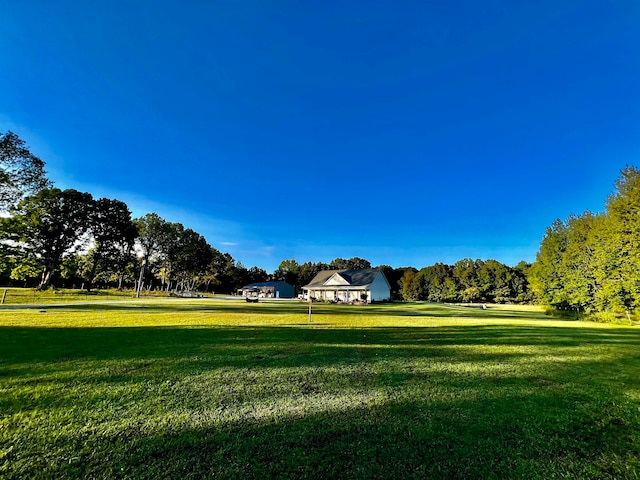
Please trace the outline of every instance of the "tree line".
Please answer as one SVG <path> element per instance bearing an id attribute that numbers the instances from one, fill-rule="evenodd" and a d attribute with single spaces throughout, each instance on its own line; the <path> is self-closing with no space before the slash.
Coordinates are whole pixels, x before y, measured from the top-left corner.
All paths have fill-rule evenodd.
<path id="1" fill-rule="evenodd" d="M 230 291 L 252 281 L 267 280 L 267 272 L 257 267 L 247 269 L 228 253 L 223 253 L 211 246 L 201 234 L 179 223 L 169 222 L 152 212 L 134 220 L 127 205 L 120 200 L 105 198 L 94 199 L 90 193 L 55 188 L 46 175 L 43 161 L 31 153 L 22 139 L 12 132 L 0 133 L 0 209 L 6 213 L 0 220 L 0 280 L 3 284 L 36 285 L 41 288 L 56 285 L 91 288 L 95 285 L 142 290 L 156 288 L 169 290 L 194 291 L 198 289 Z"/>
<path id="2" fill-rule="evenodd" d="M 495 260 L 473 260 L 467 258 L 450 265 L 439 263 L 424 268 L 418 271 L 414 269 L 407 269 L 400 281 L 402 297 L 406 300 L 438 302 L 489 303 L 531 303 L 534 299 L 528 287 L 527 274 L 530 265 L 523 261 L 515 267 L 510 267 Z"/>
<path id="3" fill-rule="evenodd" d="M 419 269 L 412 267 L 394 268 L 387 265 L 380 265 L 373 267 L 383 271 L 390 285 L 392 298 L 409 301 L 456 302 L 531 303 L 534 297 L 528 287 L 527 274 L 530 265 L 523 261 L 513 268 L 494 260 L 479 260 L 463 259 L 451 266 L 441 263 Z M 283 260 L 273 275 L 275 279 L 285 281 L 300 291 L 301 287 L 309 283 L 318 272 L 329 269 L 348 269 L 371 268 L 370 261 L 357 257 L 349 259 L 338 258 L 328 263 L 319 263 L 307 262 L 301 264 L 294 260 Z"/>
<path id="4" fill-rule="evenodd" d="M 637 311 L 640 307 L 640 172 L 636 167 L 626 166 L 616 181 L 614 191 L 606 201 L 605 210 L 601 213 L 585 212 L 579 215 L 572 214 L 564 221 L 557 219 L 547 228 L 538 253 L 529 275 L 530 285 L 540 302 L 559 310 L 571 310 L 576 312 L 606 316 Z"/>
<path id="5" fill-rule="evenodd" d="M 82 287 L 88 289 L 96 287 L 133 288 L 139 293 L 146 289 L 188 292 L 202 291 L 230 293 L 249 283 L 271 280 L 281 280 L 293 285 L 298 293 L 321 270 L 372 268 L 369 261 L 359 257 L 335 259 L 328 263 L 314 262 L 299 263 L 292 259 L 282 261 L 277 269 L 271 274 L 258 267 L 247 268 L 228 253 L 224 253 L 211 246 L 201 234 L 179 223 L 167 221 L 154 212 L 134 219 L 127 205 L 118 199 L 94 198 L 90 193 L 69 189 L 55 188 L 45 175 L 44 162 L 32 154 L 16 134 L 0 134 L 0 209 L 8 213 L 0 220 L 0 282 L 5 285 Z M 392 298 L 444 302 L 527 302 L 532 300 L 526 281 L 527 264 L 522 263 L 513 269 L 494 260 L 478 260 L 464 259 L 451 266 L 440 263 L 419 270 L 413 267 L 394 268 L 387 265 L 378 265 L 390 283 Z"/>
<path id="6" fill-rule="evenodd" d="M 201 234 L 176 222 L 169 222 L 152 212 L 134 220 L 125 202 L 106 198 L 94 199 L 91 194 L 70 189 L 46 188 L 33 195 L 28 195 L 15 206 L 10 207 L 8 217 L 0 219 L 1 252 L 0 277 L 4 283 L 18 282 L 25 286 L 37 282 L 38 288 L 45 288 L 53 284 L 91 289 L 95 286 L 123 288 L 134 288 L 139 292 L 150 288 L 186 292 L 220 289 L 230 291 L 241 283 L 268 278 L 266 272 L 257 268 L 247 269 L 229 254 L 220 252 L 209 244 Z"/>

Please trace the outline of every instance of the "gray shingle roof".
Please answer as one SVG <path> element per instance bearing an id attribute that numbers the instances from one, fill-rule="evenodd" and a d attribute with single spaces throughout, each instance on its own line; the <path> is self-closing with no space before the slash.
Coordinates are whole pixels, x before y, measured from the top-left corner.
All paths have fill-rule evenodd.
<path id="1" fill-rule="evenodd" d="M 369 269 L 329 270 L 321 271 L 313 278 L 309 284 L 302 288 L 315 288 L 324 286 L 324 283 L 335 274 L 338 273 L 349 282 L 350 286 L 365 286 L 371 284 L 380 270 L 378 269 L 371 268 Z"/>
<path id="2" fill-rule="evenodd" d="M 241 288 L 241 290 L 246 289 L 256 288 L 263 287 L 272 287 L 285 285 L 289 287 L 291 287 L 292 286 L 287 283 L 282 281 L 271 281 L 267 282 L 258 282 L 252 283 Z"/>

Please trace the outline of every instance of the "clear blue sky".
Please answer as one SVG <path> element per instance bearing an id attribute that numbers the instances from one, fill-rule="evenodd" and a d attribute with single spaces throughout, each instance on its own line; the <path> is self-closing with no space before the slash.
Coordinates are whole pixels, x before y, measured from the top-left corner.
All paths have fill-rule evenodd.
<path id="1" fill-rule="evenodd" d="M 0 131 L 16 131 L 46 163 L 50 177 L 60 188 L 74 188 L 127 202 L 136 217 L 152 211 L 204 234 L 212 245 L 246 264 L 274 270 L 282 259 L 329 261 L 336 257 L 361 256 L 375 264 L 422 267 L 440 261 L 452 263 L 461 258 L 493 258 L 512 265 L 521 260 L 533 261 L 545 228 L 555 219 L 587 210 L 601 211 L 621 168 L 640 163 L 640 3 L 636 1 L 341 1 L 337 2 L 239 1 L 9 1 L 0 6 Z"/>

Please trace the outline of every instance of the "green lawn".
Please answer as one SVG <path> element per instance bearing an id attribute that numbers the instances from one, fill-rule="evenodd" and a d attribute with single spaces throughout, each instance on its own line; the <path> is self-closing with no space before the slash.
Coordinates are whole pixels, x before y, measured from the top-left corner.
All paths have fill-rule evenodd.
<path id="1" fill-rule="evenodd" d="M 155 301 L 0 311 L 0 478 L 433 478 L 638 478 L 640 474 L 640 330 L 636 327 L 552 320 L 533 307 L 492 307 L 488 309 L 422 304 L 362 306 L 314 305 L 313 323 L 308 324 L 307 305 L 293 302 L 251 304 L 219 300 Z"/>
<path id="2" fill-rule="evenodd" d="M 90 291 L 75 289 L 52 289 L 42 290 L 34 288 L 0 288 L 0 299 L 4 298 L 3 306 L 15 305 L 45 304 L 76 302 L 100 301 L 111 300 L 130 299 L 135 296 L 135 292 L 129 291 L 105 290 L 94 290 Z"/>
<path id="3" fill-rule="evenodd" d="M 9 287 L 5 288 L 0 288 L 0 300 L 3 299 L 2 304 L 6 306 L 37 305 L 48 304 L 100 302 L 122 300 L 129 300 L 136 297 L 136 292 L 133 290 L 122 290 L 110 289 L 106 290 L 94 289 L 89 291 L 78 289 L 48 289 L 42 290 L 35 288 L 24 288 Z M 148 298 L 169 297 L 169 293 L 165 291 L 145 291 L 141 294 L 143 298 Z M 211 297 L 210 293 L 203 296 Z"/>

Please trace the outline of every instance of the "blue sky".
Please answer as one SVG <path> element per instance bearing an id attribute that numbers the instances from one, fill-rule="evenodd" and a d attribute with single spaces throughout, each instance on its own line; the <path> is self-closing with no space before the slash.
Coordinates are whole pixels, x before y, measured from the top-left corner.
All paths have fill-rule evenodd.
<path id="1" fill-rule="evenodd" d="M 555 219 L 588 210 L 601 211 L 621 168 L 640 163 L 640 4 L 636 1 L 491 1 L 387 2 L 139 1 L 3 1 L 0 18 L 0 131 L 14 130 L 44 161 L 55 185 L 126 201 L 136 217 L 152 211 L 204 234 L 212 245 L 250 266 L 257 265 L 272 272 L 283 259 L 329 261 L 334 258 L 360 256 L 376 264 L 423 267 L 439 261 L 451 263 L 464 257 L 494 259 L 513 265 L 520 260 L 533 261 L 545 228 Z"/>

